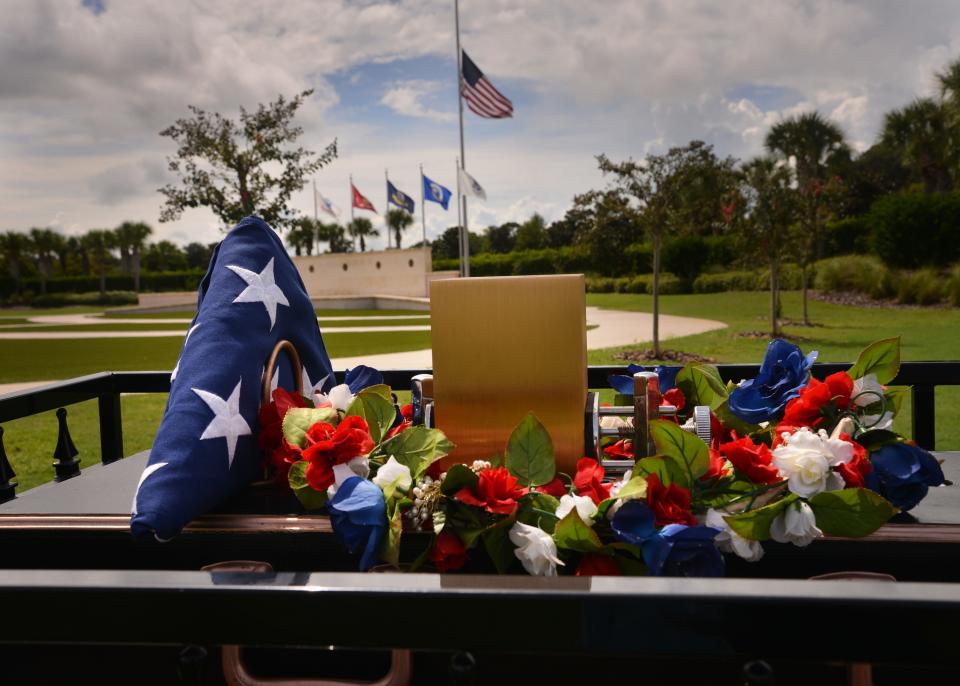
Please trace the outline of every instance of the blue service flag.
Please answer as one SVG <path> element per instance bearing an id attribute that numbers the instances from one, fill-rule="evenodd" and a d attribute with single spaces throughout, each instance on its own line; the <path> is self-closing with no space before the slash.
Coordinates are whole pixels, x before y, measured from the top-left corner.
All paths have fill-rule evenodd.
<path id="1" fill-rule="evenodd" d="M 317 323 L 315 310 L 297 270 L 276 233 L 259 217 L 246 217 L 216 247 L 207 272 L 200 285 L 197 310 L 172 376 L 172 385 L 165 413 L 132 504 L 131 531 L 136 535 L 169 539 L 196 517 L 211 510 L 261 476 L 262 456 L 257 444 L 258 416 L 266 361 L 279 340 L 290 340 L 300 354 L 305 395 L 332 387 L 331 365 Z M 284 388 L 294 388 L 291 365 L 285 360 L 273 374 Z"/>
<path id="2" fill-rule="evenodd" d="M 422 174 L 423 191 L 424 199 L 430 201 L 435 202 L 442 205 L 445 210 L 448 209 L 448 203 L 452 194 L 450 190 L 435 182 Z"/>
<path id="3" fill-rule="evenodd" d="M 409 196 L 399 190 L 388 180 L 387 183 L 387 189 L 389 202 L 403 209 L 412 214 L 414 213 L 415 207 L 414 200 Z"/>

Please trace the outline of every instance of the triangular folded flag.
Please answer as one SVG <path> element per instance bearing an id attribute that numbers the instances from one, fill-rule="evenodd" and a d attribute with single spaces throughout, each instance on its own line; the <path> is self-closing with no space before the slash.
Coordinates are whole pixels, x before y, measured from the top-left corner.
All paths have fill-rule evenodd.
<path id="1" fill-rule="evenodd" d="M 262 456 L 257 444 L 258 412 L 266 363 L 278 340 L 290 340 L 300 354 L 305 396 L 333 386 L 330 361 L 322 341 L 313 305 L 297 270 L 276 233 L 257 216 L 243 219 L 215 249 L 207 272 L 200 285 L 197 310 L 172 377 L 172 386 L 165 413 L 132 504 L 131 531 L 136 535 L 169 539 L 196 517 L 210 511 L 262 475 Z M 284 363 L 279 374 L 283 387 L 293 388 L 289 362 Z"/>

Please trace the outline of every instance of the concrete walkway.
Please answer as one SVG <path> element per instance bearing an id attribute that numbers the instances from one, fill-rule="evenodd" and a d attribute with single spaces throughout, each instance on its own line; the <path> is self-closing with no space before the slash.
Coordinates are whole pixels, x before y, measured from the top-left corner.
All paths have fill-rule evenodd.
<path id="1" fill-rule="evenodd" d="M 648 313 L 586 307 L 587 325 L 597 327 L 587 331 L 587 349 L 594 350 L 621 346 L 652 340 L 652 314 Z M 364 364 L 380 369 L 415 369 L 432 367 L 432 350 L 425 350 L 334 358 L 334 369 L 341 370 Z M 118 331 L 0 332 L 0 339 L 69 339 L 183 337 L 185 331 Z M 660 335 L 662 340 L 725 328 L 726 324 L 719 321 L 660 314 Z M 45 315 L 29 318 L 34 323 L 72 325 L 96 323 L 190 323 L 185 319 L 109 319 L 85 315 Z M 357 326 L 329 328 L 325 332 L 328 336 L 338 333 L 367 333 L 405 331 L 429 331 L 429 326 L 407 325 L 368 327 Z M 0 395 L 54 382 L 48 381 L 37 381 L 12 384 L 0 384 Z M 374 318 L 381 319 L 417 319 L 418 315 L 393 315 Z M 322 326 L 324 321 L 354 320 L 358 317 L 326 317 L 319 320 Z"/>

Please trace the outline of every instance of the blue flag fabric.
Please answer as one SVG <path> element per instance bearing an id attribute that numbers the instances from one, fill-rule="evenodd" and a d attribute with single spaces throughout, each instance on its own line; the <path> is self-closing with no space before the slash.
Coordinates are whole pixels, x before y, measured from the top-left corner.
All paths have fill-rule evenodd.
<path id="1" fill-rule="evenodd" d="M 414 213 L 415 207 L 414 200 L 409 196 L 399 190 L 388 180 L 387 183 L 387 187 L 389 202 L 403 209 L 412 214 Z"/>
<path id="2" fill-rule="evenodd" d="M 315 310 L 297 270 L 276 233 L 261 218 L 249 217 L 242 220 L 215 249 L 207 272 L 200 285 L 197 310 L 172 376 L 172 385 L 165 413 L 133 502 L 130 530 L 136 535 L 169 539 L 196 517 L 211 510 L 261 476 L 262 456 L 257 444 L 258 416 L 266 361 L 279 340 L 290 340 L 300 353 L 305 396 L 332 388 L 331 364 L 320 335 Z M 294 389 L 290 363 L 285 361 L 274 376 L 284 388 Z"/>
<path id="3" fill-rule="evenodd" d="M 448 209 L 449 200 L 452 194 L 450 190 L 435 182 L 422 174 L 423 192 L 425 200 L 434 202 L 442 205 L 445 210 Z"/>

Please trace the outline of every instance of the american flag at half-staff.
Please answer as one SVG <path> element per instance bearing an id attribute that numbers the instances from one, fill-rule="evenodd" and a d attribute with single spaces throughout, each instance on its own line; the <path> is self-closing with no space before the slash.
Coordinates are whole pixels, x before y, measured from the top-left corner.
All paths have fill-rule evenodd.
<path id="1" fill-rule="evenodd" d="M 461 75 L 461 93 L 471 111 L 484 118 L 512 118 L 513 110 L 512 102 L 497 90 L 469 57 L 466 52 L 462 50 Z"/>

